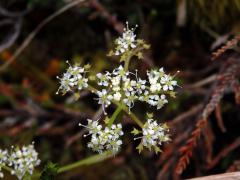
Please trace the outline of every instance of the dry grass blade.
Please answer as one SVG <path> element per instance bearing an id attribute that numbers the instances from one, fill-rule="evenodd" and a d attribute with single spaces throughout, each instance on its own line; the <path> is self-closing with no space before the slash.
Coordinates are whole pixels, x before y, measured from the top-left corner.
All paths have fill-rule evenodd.
<path id="1" fill-rule="evenodd" d="M 63 13 L 72 8 L 76 6 L 80 3 L 82 3 L 86 1 L 87 0 L 76 0 L 66 5 L 48 17 L 41 22 L 27 37 L 20 46 L 14 53 L 12 57 L 0 67 L 0 72 L 4 71 L 16 58 L 20 55 L 31 42 L 34 38 L 44 26 L 48 24 L 51 21 Z"/>

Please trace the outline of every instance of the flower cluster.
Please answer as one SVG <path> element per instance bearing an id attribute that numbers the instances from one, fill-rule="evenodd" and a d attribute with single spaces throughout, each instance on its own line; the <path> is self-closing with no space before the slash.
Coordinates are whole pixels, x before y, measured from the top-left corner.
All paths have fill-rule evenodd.
<path id="1" fill-rule="evenodd" d="M 162 108 L 168 102 L 168 97 L 175 97 L 175 87 L 178 86 L 176 80 L 174 80 L 175 75 L 166 74 L 163 68 L 147 71 L 146 75 L 144 79 L 138 76 L 138 71 L 130 72 L 128 68 L 132 57 L 137 57 L 137 59 L 141 59 L 144 57 L 142 52 L 150 47 L 143 39 L 137 39 L 134 32 L 135 28 L 129 29 L 128 22 L 121 37 L 117 38 L 115 42 L 115 48 L 109 52 L 108 56 L 118 56 L 120 62 L 124 62 L 124 67 L 121 65 L 111 71 L 106 71 L 103 73 L 97 73 L 96 76 L 92 76 L 86 77 L 86 73 L 89 67 L 70 66 L 60 79 L 60 86 L 57 92 L 61 91 L 64 95 L 66 92 L 80 90 L 86 88 L 97 95 L 98 104 L 102 106 L 104 114 L 106 115 L 105 109 L 109 107 L 112 103 L 118 106 L 108 123 L 106 120 L 106 126 L 105 128 L 96 121 L 88 120 L 88 125 L 85 126 L 81 124 L 79 125 L 87 128 L 91 137 L 88 147 L 97 152 L 101 153 L 104 151 L 111 151 L 115 154 L 119 150 L 122 143 L 120 137 L 123 133 L 121 124 L 113 124 L 119 112 L 123 110 L 124 111 L 131 110 L 134 106 L 136 101 L 144 102 L 158 109 Z M 159 152 L 161 143 L 169 141 L 168 129 L 166 125 L 159 124 L 150 117 L 149 116 L 147 122 L 143 125 L 141 121 L 136 118 L 132 118 L 138 125 L 142 127 L 142 132 L 134 129 L 133 133 L 136 135 L 142 133 L 141 142 L 137 148 L 141 151 L 145 147 L 149 149 L 154 149 L 155 152 Z M 92 85 L 88 85 L 88 80 L 95 81 Z"/>
<path id="2" fill-rule="evenodd" d="M 60 81 L 60 86 L 56 94 L 58 94 L 60 90 L 64 95 L 67 92 L 74 90 L 81 90 L 84 88 L 88 87 L 88 79 L 86 76 L 86 70 L 90 68 L 88 67 L 90 66 L 86 65 L 83 67 L 81 67 L 77 65 L 71 66 L 72 65 L 68 63 L 68 60 L 67 63 L 69 64 L 69 68 L 67 70 L 63 75 L 61 78 L 57 76 L 57 77 Z"/>
<path id="3" fill-rule="evenodd" d="M 3 172 L 2 171 L 2 167 L 4 167 L 6 165 L 7 161 L 8 152 L 9 151 L 5 150 L 0 149 L 0 178 L 3 178 L 4 176 Z"/>
<path id="4" fill-rule="evenodd" d="M 126 22 L 127 27 L 125 28 L 124 29 L 124 33 L 123 31 L 122 37 L 117 38 L 115 42 L 116 47 L 115 51 L 115 55 L 117 56 L 122 54 L 126 52 L 127 51 L 132 48 L 136 48 L 136 34 L 135 36 L 134 31 L 135 29 L 133 28 L 129 29 L 128 22 Z"/>
<path id="5" fill-rule="evenodd" d="M 2 167 L 8 167 L 8 169 L 11 169 L 11 174 L 17 175 L 18 179 L 22 179 L 26 174 L 32 175 L 33 173 L 34 168 L 40 164 L 40 160 L 38 158 L 38 154 L 34 148 L 33 144 L 31 144 L 27 146 L 23 146 L 22 148 L 17 147 L 13 148 L 9 153 L 7 150 L 1 150 L 0 148 L 0 171 Z M 3 173 L 1 171 L 0 173 L 0 177 L 3 177 Z"/>
<path id="6" fill-rule="evenodd" d="M 163 142 L 167 142 L 170 141 L 169 134 L 168 135 L 169 130 L 167 125 L 165 124 L 159 124 L 155 121 L 153 119 L 149 118 L 142 128 L 142 131 L 135 129 L 131 132 L 135 135 L 142 133 L 142 136 L 140 137 L 135 138 L 135 140 L 141 138 L 141 142 L 137 148 L 139 151 L 140 153 L 142 150 L 144 146 L 150 150 L 155 149 L 153 150 L 157 153 L 161 151 L 159 147 Z"/>
<path id="7" fill-rule="evenodd" d="M 167 75 L 161 67 L 159 70 L 153 70 L 147 73 L 148 79 L 144 80 L 138 77 L 136 73 L 129 72 L 124 70 L 123 66 L 120 65 L 118 68 L 114 69 L 112 73 L 108 72 L 108 70 L 105 74 L 99 73 L 97 74 L 98 84 L 102 89 L 96 93 L 98 96 L 97 101 L 98 99 L 98 104 L 102 105 L 104 109 L 110 105 L 113 101 L 117 101 L 122 103 L 126 105 L 130 109 L 134 106 L 134 102 L 138 100 L 147 103 L 152 106 L 156 106 L 158 110 L 159 109 L 168 102 L 166 95 L 174 95 L 174 87 L 177 86 L 177 81 L 173 80 L 174 76 Z"/>
<path id="8" fill-rule="evenodd" d="M 99 126 L 98 121 L 93 121 L 89 119 L 88 120 L 88 125 L 86 126 L 79 124 L 81 126 L 85 127 L 89 130 L 89 134 L 84 136 L 92 135 L 91 136 L 91 139 L 89 143 L 88 142 L 88 147 L 95 151 L 99 153 L 102 153 L 107 150 L 111 151 L 114 154 L 116 154 L 119 150 L 122 144 L 122 140 L 120 140 L 120 136 L 122 136 L 123 135 L 122 126 L 121 124 L 114 124 L 110 126 L 112 127 L 106 127 L 103 129 L 102 125 L 100 125 Z"/>

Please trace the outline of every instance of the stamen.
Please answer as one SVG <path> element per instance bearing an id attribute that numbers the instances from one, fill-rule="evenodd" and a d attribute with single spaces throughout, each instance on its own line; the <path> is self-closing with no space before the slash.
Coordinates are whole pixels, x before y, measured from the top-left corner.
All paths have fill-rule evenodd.
<path id="1" fill-rule="evenodd" d="M 89 129 L 88 126 L 84 125 L 80 123 L 78 125 Z"/>
<path id="2" fill-rule="evenodd" d="M 174 78 L 174 77 L 180 73 L 179 69 L 172 77 Z"/>
<path id="3" fill-rule="evenodd" d="M 107 114 L 105 110 L 104 103 L 102 105 L 102 110 L 103 108 L 104 115 L 108 115 Z"/>
<path id="4" fill-rule="evenodd" d="M 143 136 L 135 138 L 134 139 L 134 140 L 141 139 Z"/>
<path id="5" fill-rule="evenodd" d="M 90 133 L 88 134 L 84 134 L 83 136 L 84 138 L 92 134 Z"/>

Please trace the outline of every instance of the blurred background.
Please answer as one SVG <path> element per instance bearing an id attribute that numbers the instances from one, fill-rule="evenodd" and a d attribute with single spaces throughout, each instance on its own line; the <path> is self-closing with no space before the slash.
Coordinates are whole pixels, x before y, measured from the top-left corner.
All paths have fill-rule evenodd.
<path id="1" fill-rule="evenodd" d="M 82 64 L 89 63 L 93 66 L 90 73 L 95 74 L 102 71 L 115 68 L 119 62 L 117 58 L 110 58 L 105 56 L 113 46 L 113 41 L 122 33 L 126 20 L 132 28 L 138 23 L 136 31 L 139 38 L 143 39 L 151 45 L 151 50 L 145 52 L 143 61 L 132 61 L 130 69 L 139 69 L 140 76 L 145 74 L 146 70 L 157 67 L 164 67 L 168 73 L 174 74 L 180 69 L 177 79 L 181 87 L 177 89 L 177 97 L 170 100 L 169 104 L 162 109 L 157 111 L 149 106 L 139 103 L 133 110 L 139 118 L 144 121 L 146 112 L 153 111 L 156 118 L 161 122 L 167 122 L 171 129 L 172 142 L 163 146 L 163 153 L 158 155 L 145 150 L 140 156 L 135 148 L 137 144 L 133 139 L 130 133 L 134 125 L 127 115 L 122 114 L 125 134 L 121 152 L 115 157 L 93 165 L 81 167 L 60 175 L 55 179 L 132 179 L 176 179 L 190 178 L 240 170 L 240 112 L 239 108 L 240 100 L 239 72 L 240 68 L 239 40 L 240 22 L 240 0 L 147 0 L 25 0 L 0 0 L 0 148 L 6 148 L 15 145 L 24 145 L 35 141 L 35 145 L 42 161 L 39 171 L 49 160 L 61 166 L 95 154 L 85 146 L 89 140 L 81 135 L 85 133 L 78 123 L 90 118 L 95 118 L 101 116 L 102 110 L 89 92 L 82 91 L 79 100 L 75 101 L 73 95 L 60 96 L 55 94 L 59 85 L 56 76 L 62 74 L 67 67 L 66 60 L 73 64 L 78 61 Z M 109 107 L 109 114 L 113 111 L 115 107 Z"/>

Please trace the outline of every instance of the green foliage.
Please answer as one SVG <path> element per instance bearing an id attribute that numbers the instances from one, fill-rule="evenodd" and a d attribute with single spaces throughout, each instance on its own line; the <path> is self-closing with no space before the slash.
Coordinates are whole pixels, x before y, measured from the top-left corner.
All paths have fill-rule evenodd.
<path id="1" fill-rule="evenodd" d="M 130 132 L 134 135 L 137 135 L 141 132 L 135 128 Z"/>
<path id="2" fill-rule="evenodd" d="M 143 144 L 140 143 L 136 148 L 138 150 L 139 154 L 142 152 L 143 148 Z"/>
<path id="3" fill-rule="evenodd" d="M 48 162 L 47 165 L 46 165 L 41 173 L 40 180 L 54 180 L 56 175 L 57 175 L 57 172 L 59 168 L 58 165 L 51 162 Z"/>
<path id="4" fill-rule="evenodd" d="M 201 26 L 205 26 L 212 27 L 218 29 L 226 28 L 227 26 L 226 25 L 238 20 L 239 15 L 240 11 L 240 1 L 238 0 L 221 0 L 223 1 L 215 0 L 210 0 L 212 1 L 206 0 L 196 0 L 192 1 L 187 1 L 188 3 L 188 14 L 192 15 L 187 17 L 193 17 L 193 21 Z"/>

